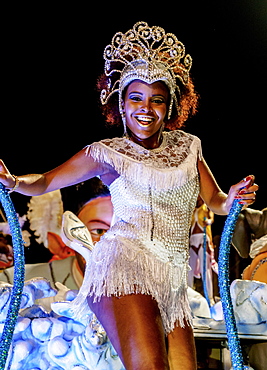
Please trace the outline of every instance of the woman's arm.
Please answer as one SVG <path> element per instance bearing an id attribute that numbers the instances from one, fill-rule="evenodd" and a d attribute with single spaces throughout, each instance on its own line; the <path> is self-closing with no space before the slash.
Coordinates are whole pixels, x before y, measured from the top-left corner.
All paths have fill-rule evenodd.
<path id="1" fill-rule="evenodd" d="M 255 183 L 253 186 L 254 179 L 253 175 L 247 177 L 238 183 L 232 186 L 231 187 L 228 194 L 224 193 L 219 187 L 210 170 L 204 159 L 202 161 L 198 160 L 198 169 L 200 177 L 200 194 L 203 200 L 207 205 L 210 210 L 217 214 L 222 215 L 227 215 L 235 198 L 239 199 L 239 202 L 245 206 L 252 204 L 255 200 L 255 193 L 258 189 L 258 187 Z M 249 187 L 243 190 L 247 186 Z"/>
<path id="2" fill-rule="evenodd" d="M 16 191 L 22 194 L 31 196 L 38 195 L 81 182 L 93 177 L 104 174 L 105 172 L 103 165 L 93 160 L 90 155 L 86 155 L 86 149 L 83 149 L 67 161 L 58 167 L 50 171 L 43 174 L 33 174 L 22 176 L 18 176 L 19 185 Z M 12 189 L 15 185 L 15 178 L 7 169 L 2 160 L 0 160 L 0 180 L 7 188 Z"/>

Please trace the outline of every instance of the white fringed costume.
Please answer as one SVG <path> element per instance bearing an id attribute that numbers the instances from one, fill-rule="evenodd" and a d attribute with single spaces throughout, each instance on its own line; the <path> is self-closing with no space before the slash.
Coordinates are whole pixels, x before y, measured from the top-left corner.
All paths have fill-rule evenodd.
<path id="1" fill-rule="evenodd" d="M 118 296 L 136 293 L 149 294 L 157 301 L 163 321 L 166 334 L 173 330 L 177 321 L 181 327 L 186 322 L 191 323 L 191 315 L 187 295 L 187 279 L 189 248 L 189 232 L 192 216 L 199 191 L 199 180 L 197 168 L 197 160 L 201 158 L 201 144 L 199 138 L 178 130 L 169 132 L 163 132 L 163 141 L 160 147 L 156 149 L 148 150 L 124 137 L 109 139 L 94 143 L 88 147 L 86 153 L 96 161 L 111 166 L 119 175 L 110 186 L 111 197 L 114 208 L 114 219 L 111 227 L 95 246 L 90 259 L 86 261 L 86 270 L 83 284 L 77 297 L 73 304 L 74 311 L 81 311 L 88 294 L 92 296 L 97 300 L 104 296 Z"/>

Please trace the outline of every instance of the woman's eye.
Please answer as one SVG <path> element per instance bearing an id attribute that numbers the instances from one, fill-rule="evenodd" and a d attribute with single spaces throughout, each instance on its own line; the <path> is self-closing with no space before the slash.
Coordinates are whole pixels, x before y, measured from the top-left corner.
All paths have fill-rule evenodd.
<path id="1" fill-rule="evenodd" d="M 92 229 L 94 230 L 90 230 L 90 232 L 92 235 L 93 236 L 98 236 L 98 237 L 103 235 L 105 234 L 107 230 L 103 229 Z"/>
<path id="2" fill-rule="evenodd" d="M 160 98 L 156 98 L 152 100 L 152 102 L 158 104 L 162 104 L 166 102 L 162 99 Z"/>
<path id="3" fill-rule="evenodd" d="M 141 98 L 137 96 L 134 96 L 130 97 L 130 100 L 139 102 L 140 100 L 141 102 Z"/>

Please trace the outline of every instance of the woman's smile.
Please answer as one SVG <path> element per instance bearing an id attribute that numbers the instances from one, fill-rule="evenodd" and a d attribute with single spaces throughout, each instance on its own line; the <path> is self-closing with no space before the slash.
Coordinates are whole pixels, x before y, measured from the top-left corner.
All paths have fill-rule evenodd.
<path id="1" fill-rule="evenodd" d="M 149 125 L 154 123 L 155 119 L 154 117 L 146 115 L 138 114 L 133 117 L 138 121 L 138 122 L 141 127 L 145 127 L 149 126 Z"/>

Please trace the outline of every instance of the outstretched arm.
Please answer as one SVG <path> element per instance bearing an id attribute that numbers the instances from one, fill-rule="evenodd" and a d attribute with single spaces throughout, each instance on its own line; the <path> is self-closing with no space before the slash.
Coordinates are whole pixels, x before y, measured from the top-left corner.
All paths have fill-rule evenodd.
<path id="1" fill-rule="evenodd" d="M 253 186 L 254 176 L 249 176 L 244 179 L 231 187 L 228 194 L 224 193 L 219 187 L 210 170 L 204 159 L 202 161 L 198 160 L 198 169 L 200 177 L 200 194 L 203 200 L 207 205 L 210 210 L 217 214 L 222 215 L 227 215 L 235 198 L 239 199 L 239 202 L 246 206 L 252 204 L 255 200 L 255 193 L 258 189 L 258 187 L 255 183 Z M 249 187 L 246 189 L 242 189 L 247 186 Z"/>
<path id="2" fill-rule="evenodd" d="M 105 172 L 103 165 L 93 160 L 90 155 L 86 155 L 86 149 L 83 149 L 67 161 L 58 167 L 50 171 L 43 174 L 33 174 L 22 176 L 18 176 L 19 185 L 16 191 L 22 194 L 31 196 L 38 195 L 81 182 L 93 177 L 104 174 Z M 0 180 L 7 188 L 12 189 L 15 184 L 15 179 L 7 169 L 2 160 L 0 160 Z"/>

